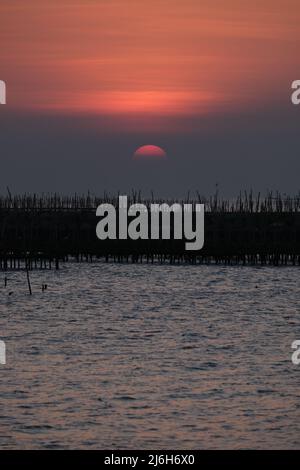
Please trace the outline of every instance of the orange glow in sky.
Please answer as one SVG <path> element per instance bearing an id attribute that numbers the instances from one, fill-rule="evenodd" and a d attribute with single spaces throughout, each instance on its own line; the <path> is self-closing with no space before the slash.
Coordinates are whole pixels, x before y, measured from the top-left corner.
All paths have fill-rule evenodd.
<path id="1" fill-rule="evenodd" d="M 84 0 L 11 0 L 0 4 L 1 79 L 6 81 L 8 88 L 8 105 L 15 109 L 38 110 L 61 113 L 89 113 L 103 115 L 152 115 L 162 116 L 199 115 L 254 106 L 282 99 L 290 83 L 299 73 L 295 59 L 299 53 L 300 33 L 300 4 L 298 0 L 262 0 L 258 2 L 247 2 L 243 0 L 150 0 Z"/>

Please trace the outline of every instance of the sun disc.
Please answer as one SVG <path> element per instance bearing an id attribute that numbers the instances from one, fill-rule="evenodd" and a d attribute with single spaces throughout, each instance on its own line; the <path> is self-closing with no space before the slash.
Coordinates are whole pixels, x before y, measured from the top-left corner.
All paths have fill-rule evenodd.
<path id="1" fill-rule="evenodd" d="M 144 145 L 140 147 L 134 152 L 133 157 L 135 159 L 153 159 L 157 160 L 161 159 L 165 159 L 167 156 L 166 152 L 160 147 L 155 145 Z"/>

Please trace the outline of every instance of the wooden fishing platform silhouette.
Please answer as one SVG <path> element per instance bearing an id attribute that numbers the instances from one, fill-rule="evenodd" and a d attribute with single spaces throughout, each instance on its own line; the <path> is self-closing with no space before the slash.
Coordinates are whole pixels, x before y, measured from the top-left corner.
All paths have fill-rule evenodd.
<path id="1" fill-rule="evenodd" d="M 101 260 L 108 262 L 149 263 L 183 263 L 200 264 L 205 263 L 255 265 L 300 265 L 300 195 L 291 197 L 270 193 L 262 199 L 260 195 L 254 197 L 252 192 L 240 194 L 235 200 L 220 199 L 217 194 L 207 199 L 198 194 L 196 200 L 190 200 L 189 196 L 184 200 L 161 201 L 156 199 L 142 199 L 141 194 L 133 191 L 127 204 L 141 202 L 147 205 L 166 202 L 170 205 L 174 202 L 195 204 L 200 203 L 205 204 L 205 238 L 203 250 L 195 252 L 185 250 L 185 240 L 166 240 L 99 240 L 96 235 L 96 226 L 99 219 L 96 215 L 96 208 L 103 203 L 112 203 L 117 209 L 118 195 L 111 197 L 105 194 L 100 198 L 89 195 L 83 196 L 63 197 L 56 194 L 43 196 L 32 195 L 0 197 L 0 270 L 37 269 L 59 269 L 60 263 L 69 261 L 86 262 Z"/>

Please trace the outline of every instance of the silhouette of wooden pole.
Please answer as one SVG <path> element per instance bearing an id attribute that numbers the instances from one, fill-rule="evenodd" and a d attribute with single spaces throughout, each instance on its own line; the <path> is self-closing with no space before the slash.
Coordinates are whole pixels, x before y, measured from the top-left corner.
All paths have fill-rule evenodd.
<path id="1" fill-rule="evenodd" d="M 26 268 L 27 282 L 30 296 L 31 294 L 32 296 L 32 291 L 31 286 L 29 274 L 28 264 L 28 260 L 26 260 Z"/>

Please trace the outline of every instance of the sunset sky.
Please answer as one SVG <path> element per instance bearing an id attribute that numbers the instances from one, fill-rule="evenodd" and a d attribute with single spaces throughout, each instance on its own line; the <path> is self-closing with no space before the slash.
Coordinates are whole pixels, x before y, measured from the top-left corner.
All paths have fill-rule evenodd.
<path id="1" fill-rule="evenodd" d="M 263 134 L 258 138 L 253 159 L 261 162 L 263 173 L 268 168 L 269 179 L 264 182 L 268 187 L 272 186 L 271 167 L 274 171 L 274 184 L 280 186 L 278 145 L 268 145 L 281 132 L 280 148 L 289 150 L 290 165 L 298 164 L 299 144 L 296 135 L 300 122 L 300 110 L 290 107 L 290 86 L 292 81 L 300 78 L 300 4 L 298 0 L 267 0 L 247 2 L 243 0 L 35 0 L 9 0 L 0 4 L 0 78 L 7 83 L 7 106 L 0 108 L 0 118 L 3 150 L 10 162 L 5 163 L 8 181 L 0 180 L 1 186 L 9 182 L 21 190 L 31 190 L 17 179 L 12 181 L 12 160 L 27 168 L 37 164 L 40 172 L 42 158 L 46 167 L 53 172 L 52 162 L 61 155 L 68 161 L 72 153 L 76 171 L 80 169 L 81 159 L 86 158 L 92 163 L 91 186 L 97 190 L 93 175 L 97 163 L 94 159 L 98 152 L 102 168 L 108 169 L 112 159 L 120 159 L 122 165 L 141 144 L 164 145 L 169 157 L 179 164 L 200 164 L 196 156 L 202 155 L 201 169 L 207 169 L 212 189 L 216 179 L 223 179 L 225 188 L 231 184 L 226 173 L 210 174 L 222 151 L 221 169 L 227 168 L 244 157 L 246 166 L 250 164 L 249 156 L 243 156 L 243 148 L 257 130 Z M 240 185 L 256 185 L 255 175 L 248 173 L 245 179 L 240 174 Z M 20 135 L 25 139 L 27 147 L 21 161 L 18 156 Z M 129 162 L 127 185 L 137 184 L 130 176 L 135 171 Z M 53 189 L 64 191 L 61 182 L 54 178 Z M 293 182 L 294 169 L 291 173 L 291 189 L 297 189 Z M 190 185 L 195 188 L 197 183 L 191 174 Z M 47 142 L 47 152 L 41 154 L 41 148 Z M 289 190 L 287 177 L 282 189 Z M 147 181 L 141 173 L 141 187 Z M 190 178 L 186 167 L 187 185 Z M 175 178 L 178 166 L 172 170 Z M 272 165 L 272 151 L 276 154 Z M 64 189 L 75 190 L 75 185 Z M 214 134 L 212 147 L 209 141 Z M 169 187 L 172 192 L 177 184 Z M 50 154 L 48 142 L 52 145 Z"/>

